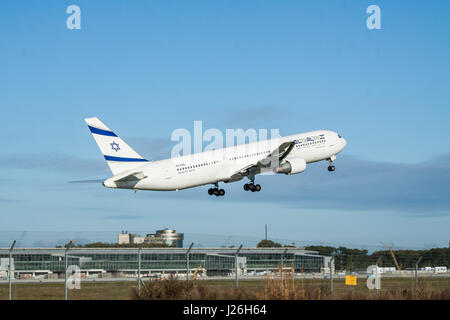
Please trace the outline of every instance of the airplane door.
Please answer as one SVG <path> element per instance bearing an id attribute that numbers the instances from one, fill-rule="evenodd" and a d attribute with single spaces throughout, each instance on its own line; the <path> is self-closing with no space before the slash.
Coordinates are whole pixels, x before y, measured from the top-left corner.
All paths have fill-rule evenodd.
<path id="1" fill-rule="evenodd" d="M 171 168 L 172 170 L 171 166 L 168 166 L 165 170 L 164 178 L 167 179 L 171 179 L 172 177 L 172 172 Z"/>

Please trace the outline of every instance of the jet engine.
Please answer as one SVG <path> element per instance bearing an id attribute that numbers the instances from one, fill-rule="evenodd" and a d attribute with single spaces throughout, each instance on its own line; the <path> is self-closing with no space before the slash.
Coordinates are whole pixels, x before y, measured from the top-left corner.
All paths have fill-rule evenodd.
<path id="1" fill-rule="evenodd" d="M 277 168 L 275 170 L 276 173 L 295 174 L 300 173 L 306 170 L 306 162 L 304 159 L 300 158 L 289 158 L 291 159 L 287 159 Z"/>

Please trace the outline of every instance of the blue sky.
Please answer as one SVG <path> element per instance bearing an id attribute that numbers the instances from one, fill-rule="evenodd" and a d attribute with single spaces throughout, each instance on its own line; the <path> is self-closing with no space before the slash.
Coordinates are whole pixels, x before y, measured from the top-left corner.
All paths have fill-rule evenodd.
<path id="1" fill-rule="evenodd" d="M 166 227 L 193 234 L 263 237 L 265 223 L 269 224 L 269 237 L 320 242 L 377 245 L 379 240 L 405 247 L 448 246 L 450 225 L 450 129 L 450 3 L 436 0 L 432 6 L 423 1 L 135 1 L 131 7 L 127 1 L 78 1 L 3 1 L 0 5 L 0 93 L 2 147 L 0 153 L 0 231 L 30 230 L 56 232 L 133 230 L 145 233 Z M 296 176 L 260 177 L 264 192 L 257 194 L 243 193 L 241 183 L 226 186 L 227 196 L 213 199 L 206 194 L 207 187 L 168 193 L 108 190 L 98 185 L 68 184 L 72 180 L 107 178 L 110 174 L 83 120 L 96 115 L 145 157 L 155 160 L 170 157 L 172 130 L 179 128 L 193 129 L 193 120 L 203 120 L 203 128 L 279 128 L 282 135 L 317 129 L 330 129 L 341 133 L 349 143 L 336 162 L 337 170 L 332 176 L 326 170 L 326 163 L 313 164 L 306 172 Z M 76 3 L 81 9 L 82 30 L 67 30 L 66 7 Z M 381 30 L 368 30 L 366 9 L 371 3 L 381 7 Z"/>

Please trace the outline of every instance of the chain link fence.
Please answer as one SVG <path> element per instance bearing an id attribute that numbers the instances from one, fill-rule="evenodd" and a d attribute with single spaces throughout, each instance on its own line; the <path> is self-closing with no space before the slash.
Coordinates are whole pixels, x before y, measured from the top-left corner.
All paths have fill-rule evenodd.
<path id="1" fill-rule="evenodd" d="M 386 250 L 369 251 L 363 247 L 356 249 L 342 246 L 316 245 L 297 247 L 284 240 L 284 246 L 275 248 L 258 248 L 254 245 L 242 248 L 238 253 L 238 245 L 229 245 L 231 238 L 225 239 L 228 244 L 213 248 L 204 246 L 205 240 L 201 246 L 195 245 L 189 250 L 185 248 L 147 248 L 142 245 L 133 248 L 117 247 L 90 248 L 76 243 L 88 233 L 80 233 L 78 239 L 69 247 L 62 242 L 68 237 L 55 241 L 61 234 L 44 237 L 42 233 L 20 233 L 14 248 L 6 245 L 6 236 L 12 235 L 3 233 L 0 239 L 3 249 L 0 249 L 0 299 L 128 299 L 142 295 L 151 283 L 172 279 L 185 282 L 188 289 L 190 282 L 218 288 L 242 288 L 260 293 L 258 297 L 277 298 L 331 298 L 340 299 L 388 297 L 397 298 L 413 297 L 432 298 L 449 297 L 450 283 L 449 263 L 450 248 Z M 45 244 L 53 241 L 54 247 L 25 248 L 24 245 L 45 239 Z M 373 277 L 381 279 L 373 289 L 368 289 L 368 283 L 375 283 Z M 278 293 L 274 296 L 263 295 L 276 289 Z M 309 291 L 309 295 L 301 294 Z"/>

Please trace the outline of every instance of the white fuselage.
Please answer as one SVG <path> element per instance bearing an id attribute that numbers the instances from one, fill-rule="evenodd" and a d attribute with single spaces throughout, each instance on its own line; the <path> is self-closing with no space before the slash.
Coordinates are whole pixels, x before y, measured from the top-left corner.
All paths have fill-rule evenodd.
<path id="1" fill-rule="evenodd" d="M 113 177 L 104 182 L 105 187 L 144 190 L 179 190 L 209 184 L 215 184 L 219 182 L 231 182 L 241 180 L 243 176 L 234 180 L 230 179 L 232 175 L 242 169 L 268 157 L 274 149 L 284 142 L 295 141 L 295 145 L 284 161 L 294 158 L 304 159 L 306 163 L 310 163 L 323 160 L 332 159 L 346 146 L 346 141 L 335 132 L 323 130 L 319 130 L 279 138 L 235 146 L 158 161 L 148 162 L 144 166 L 137 167 L 134 171 L 142 172 L 145 178 L 134 182 L 115 182 Z"/>

